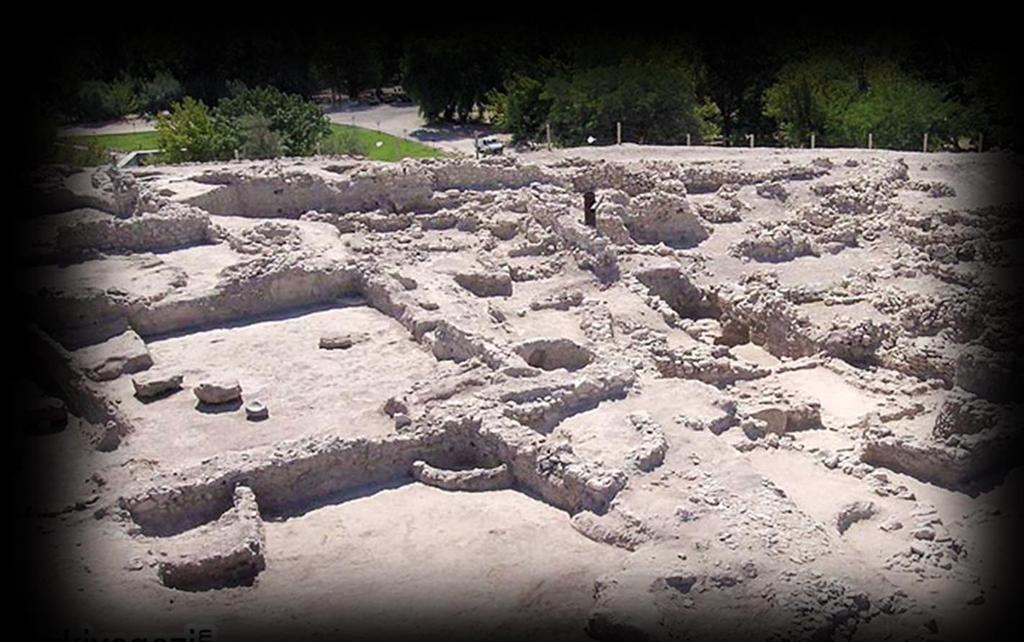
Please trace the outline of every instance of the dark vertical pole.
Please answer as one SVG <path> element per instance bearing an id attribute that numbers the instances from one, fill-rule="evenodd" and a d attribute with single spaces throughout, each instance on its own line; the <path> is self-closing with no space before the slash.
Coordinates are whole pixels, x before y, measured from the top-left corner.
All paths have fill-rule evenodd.
<path id="1" fill-rule="evenodd" d="M 594 209 L 595 203 L 595 195 L 593 191 L 586 191 L 584 194 L 584 224 L 595 229 L 596 226 L 596 213 Z"/>

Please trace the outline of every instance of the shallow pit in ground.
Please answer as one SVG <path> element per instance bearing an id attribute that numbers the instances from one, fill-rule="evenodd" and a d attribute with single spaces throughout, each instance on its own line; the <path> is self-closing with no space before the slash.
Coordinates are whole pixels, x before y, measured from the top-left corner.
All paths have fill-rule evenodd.
<path id="1" fill-rule="evenodd" d="M 346 437 L 384 435 L 394 431 L 393 421 L 380 410 L 385 400 L 409 387 L 413 382 L 431 376 L 437 360 L 413 341 L 407 331 L 397 322 L 369 306 L 340 304 L 332 307 L 300 310 L 239 324 L 158 339 L 148 344 L 155 366 L 183 374 L 185 388 L 166 397 L 145 404 L 135 398 L 130 375 L 106 384 L 135 427 L 128 446 L 134 454 L 166 461 L 193 460 L 230 449 L 249 448 L 288 439 L 330 432 Z M 243 402 L 259 400 L 269 408 L 269 418 L 258 422 L 246 421 L 244 409 L 228 406 L 197 409 L 192 387 L 206 377 L 236 379 L 241 383 Z M 318 347 L 322 335 L 348 333 L 366 338 L 345 350 L 326 350 Z"/>
<path id="2" fill-rule="evenodd" d="M 578 370 L 590 364 L 595 355 L 588 349 L 568 339 L 563 338 L 545 339 L 528 340 L 515 346 L 514 350 L 528 365 L 545 370 L 553 370 L 562 369 L 570 371 Z"/>
<path id="3" fill-rule="evenodd" d="M 636 277 L 648 290 L 650 294 L 661 298 L 682 318 L 694 319 L 711 318 L 718 318 L 721 313 L 714 295 L 693 284 L 677 267 L 653 268 L 637 273 Z"/>
<path id="4" fill-rule="evenodd" d="M 852 384 L 835 372 L 823 367 L 816 367 L 785 372 L 777 374 L 777 380 L 783 387 L 806 396 L 809 401 L 815 401 L 821 404 L 822 423 L 829 428 L 836 428 L 852 424 L 868 414 L 885 408 L 885 400 Z"/>

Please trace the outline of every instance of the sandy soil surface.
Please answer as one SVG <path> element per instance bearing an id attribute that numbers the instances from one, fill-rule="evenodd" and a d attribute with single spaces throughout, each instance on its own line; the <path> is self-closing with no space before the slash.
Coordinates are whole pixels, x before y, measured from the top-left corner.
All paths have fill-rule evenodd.
<path id="1" fill-rule="evenodd" d="M 37 242 L 25 247 L 23 296 L 33 315 L 29 450 L 46 476 L 28 510 L 27 527 L 39 544 L 34 568 L 63 604 L 67 628 L 87 623 L 102 635 L 211 626 L 225 637 L 395 639 L 416 635 L 498 639 L 966 639 L 991 623 L 1014 601 L 1020 483 L 1015 281 L 1021 234 L 1014 157 L 828 150 L 623 147 L 536 152 L 480 162 L 463 158 L 383 164 L 328 158 L 160 167 L 69 177 L 48 189 L 61 206 L 34 222 Z M 406 129 L 411 114 L 389 106 L 381 127 Z M 585 192 L 596 192 L 595 226 L 584 225 Z M 248 416 L 256 400 L 269 410 L 265 420 Z"/>

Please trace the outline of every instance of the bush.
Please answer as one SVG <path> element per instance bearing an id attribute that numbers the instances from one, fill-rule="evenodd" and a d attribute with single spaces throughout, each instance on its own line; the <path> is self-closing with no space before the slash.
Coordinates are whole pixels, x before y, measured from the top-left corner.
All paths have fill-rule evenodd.
<path id="1" fill-rule="evenodd" d="M 247 158 L 262 159 L 275 158 L 283 154 L 282 136 L 271 129 L 269 118 L 261 114 L 248 114 L 239 119 L 244 141 L 240 150 L 242 155 Z"/>
<path id="2" fill-rule="evenodd" d="M 159 72 L 150 80 L 143 84 L 139 91 L 138 100 L 142 110 L 150 114 L 155 114 L 168 109 L 174 101 L 181 99 L 183 95 L 183 88 L 180 82 L 170 74 L 166 72 Z"/>
<path id="3" fill-rule="evenodd" d="M 77 109 L 79 117 L 87 121 L 101 121 L 117 119 L 134 112 L 137 108 L 138 104 L 132 84 L 129 80 L 121 80 L 111 83 L 100 81 L 84 81 L 79 87 L 77 98 Z"/>
<path id="4" fill-rule="evenodd" d="M 111 155 L 107 148 L 96 141 L 89 141 L 82 143 L 73 142 L 66 140 L 59 140 L 54 143 L 49 161 L 53 163 L 69 165 L 73 167 L 93 167 L 111 162 Z"/>
<path id="5" fill-rule="evenodd" d="M 193 161 L 205 161 L 229 158 L 232 154 L 234 149 L 228 136 L 224 124 L 218 121 L 205 104 L 190 97 L 186 97 L 181 101 L 173 104 L 169 114 L 162 114 L 157 117 L 157 129 L 160 147 L 169 162 Z"/>
<path id="6" fill-rule="evenodd" d="M 699 140 L 704 142 L 719 139 L 722 135 L 722 114 L 718 105 L 709 99 L 705 98 L 703 102 L 695 108 L 695 112 L 700 124 L 700 133 Z"/>
<path id="7" fill-rule="evenodd" d="M 125 79 L 111 83 L 110 86 L 111 99 L 116 119 L 138 111 L 138 101 L 134 92 L 133 83 L 129 80 Z"/>
<path id="8" fill-rule="evenodd" d="M 170 114 L 160 115 L 157 119 L 161 146 L 169 161 L 202 161 L 231 158 L 235 150 L 250 158 L 272 158 L 286 154 L 297 155 L 309 155 L 314 152 L 318 143 L 331 133 L 329 123 L 317 105 L 298 96 L 284 94 L 273 88 L 249 89 L 240 84 L 234 84 L 232 96 L 221 100 L 217 107 L 211 111 L 204 104 L 189 97 L 173 104 Z"/>
<path id="9" fill-rule="evenodd" d="M 282 153 L 298 156 L 310 155 L 315 151 L 317 143 L 330 134 L 329 123 L 317 104 L 296 95 L 285 94 L 273 87 L 247 88 L 239 82 L 231 86 L 232 96 L 222 99 L 216 109 L 216 116 L 227 126 L 226 134 L 234 146 L 240 148 L 246 143 L 242 119 L 247 116 L 259 114 L 267 120 L 269 129 L 280 137 L 280 146 Z"/>

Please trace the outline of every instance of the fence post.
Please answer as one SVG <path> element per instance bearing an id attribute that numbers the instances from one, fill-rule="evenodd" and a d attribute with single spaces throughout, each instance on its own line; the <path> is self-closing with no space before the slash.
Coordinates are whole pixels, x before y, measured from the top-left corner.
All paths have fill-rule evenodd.
<path id="1" fill-rule="evenodd" d="M 923 152 L 926 153 L 928 152 L 928 134 L 926 131 L 923 136 Z"/>
<path id="2" fill-rule="evenodd" d="M 617 121 L 616 126 L 616 135 L 617 145 L 622 145 L 622 136 L 621 121 Z"/>
<path id="3" fill-rule="evenodd" d="M 810 147 L 811 149 L 815 149 L 815 134 L 813 131 L 810 135 Z"/>
<path id="4" fill-rule="evenodd" d="M 755 136 L 752 132 L 751 134 L 748 134 L 749 144 L 749 148 L 754 148 L 755 144 Z"/>
<path id="5" fill-rule="evenodd" d="M 691 145 L 691 135 L 692 134 L 688 133 L 686 135 L 686 145 L 689 146 Z"/>
<path id="6" fill-rule="evenodd" d="M 870 131 L 868 134 L 868 149 L 873 149 L 873 135 Z"/>

